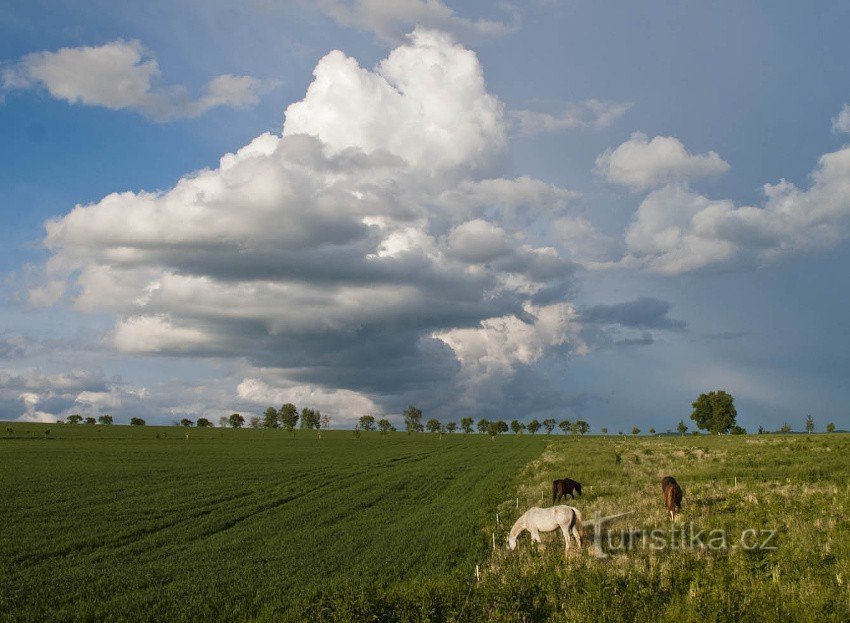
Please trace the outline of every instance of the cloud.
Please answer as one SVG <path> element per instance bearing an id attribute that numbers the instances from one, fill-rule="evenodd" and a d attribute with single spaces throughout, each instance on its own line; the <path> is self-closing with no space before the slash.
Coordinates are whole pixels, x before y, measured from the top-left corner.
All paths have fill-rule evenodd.
<path id="1" fill-rule="evenodd" d="M 453 332 L 465 329 L 533 338 L 533 355 L 504 355 L 508 371 L 531 365 L 547 352 L 563 350 L 573 334 L 555 321 L 568 316 L 565 297 L 575 280 L 576 264 L 545 242 L 547 223 L 564 215 L 576 193 L 527 177 L 503 179 L 490 175 L 507 146 L 502 102 L 488 92 L 477 56 L 443 33 L 419 29 L 370 71 L 337 50 L 320 59 L 304 99 L 289 106 L 281 135 L 266 133 L 221 159 L 217 167 L 187 174 L 171 188 L 160 192 L 117 192 L 46 223 L 45 243 L 52 255 L 45 267 L 44 281 L 62 285 L 49 289 L 80 312 L 109 313 L 116 317 L 110 344 L 120 352 L 181 357 L 205 356 L 247 361 L 266 375 L 245 374 L 244 379 L 259 379 L 273 390 L 284 388 L 340 402 L 398 413 L 409 400 L 445 413 L 469 390 L 467 334 Z M 254 385 L 243 386 L 243 400 L 267 396 Z M 183 408 L 199 409 L 205 400 L 182 399 Z M 523 353 L 516 338 L 504 340 Z"/>
<path id="2" fill-rule="evenodd" d="M 534 111 L 525 109 L 519 110 L 512 110 L 510 114 L 518 133 L 522 135 L 532 135 L 544 133 L 555 133 L 573 129 L 586 128 L 604 129 L 608 127 L 624 115 L 632 107 L 630 103 L 606 101 L 591 99 L 579 104 L 571 104 L 557 114 Z"/>
<path id="3" fill-rule="evenodd" d="M 511 254 L 516 245 L 501 228 L 481 219 L 476 219 L 464 223 L 452 229 L 448 236 L 447 249 L 448 255 L 469 263 L 478 264 L 488 262 Z"/>
<path id="4" fill-rule="evenodd" d="M 584 264 L 590 268 L 619 259 L 624 254 L 624 246 L 621 240 L 603 233 L 594 227 L 587 219 L 580 217 L 561 217 L 553 221 L 554 231 L 560 241 L 569 251 L 572 258 Z"/>
<path id="5" fill-rule="evenodd" d="M 712 151 L 702 154 L 692 154 L 687 151 L 682 143 L 674 137 L 657 136 L 650 140 L 646 135 L 638 132 L 633 134 L 630 139 L 614 149 L 608 149 L 596 158 L 596 172 L 611 182 L 626 186 L 636 191 L 646 190 L 668 182 L 681 182 L 696 178 L 717 176 L 729 170 L 729 166 L 719 155 Z"/>
<path id="6" fill-rule="evenodd" d="M 685 321 L 671 319 L 668 315 L 671 306 L 669 302 L 650 297 L 640 297 L 632 301 L 613 304 L 604 304 L 588 307 L 580 312 L 580 319 L 582 323 L 603 324 L 614 324 L 633 329 L 647 329 L 680 330 L 685 328 Z"/>
<path id="7" fill-rule="evenodd" d="M 264 380 L 256 378 L 245 378 L 238 385 L 237 394 L 240 399 L 256 405 L 258 410 L 263 410 L 270 405 L 278 406 L 289 401 L 301 408 L 306 407 L 317 409 L 325 414 L 332 413 L 336 419 L 333 424 L 338 425 L 346 421 L 353 422 L 363 414 L 376 414 L 381 412 L 379 408 L 370 398 L 353 391 L 341 389 L 327 389 L 313 385 L 297 385 L 289 383 L 284 379 L 275 378 L 272 385 Z"/>
<path id="8" fill-rule="evenodd" d="M 128 386 L 118 379 L 107 379 L 101 373 L 84 370 L 74 370 L 62 373 L 49 373 L 36 368 L 24 371 L 0 370 L 0 418 L 37 422 L 52 422 L 71 413 L 80 413 L 86 415 L 96 415 L 124 407 L 131 408 L 132 404 L 148 397 L 146 389 Z"/>
<path id="9" fill-rule="evenodd" d="M 180 118 L 196 117 L 213 108 L 223 106 L 242 108 L 256 104 L 261 94 L 273 86 L 273 82 L 259 80 L 249 76 L 219 75 L 206 84 L 200 97 L 192 98 L 184 86 L 160 85 L 161 73 L 156 59 L 137 40 L 127 41 L 119 39 L 101 46 L 87 46 L 61 49 L 55 52 L 45 51 L 28 54 L 15 64 L 4 70 L 2 76 L 3 87 L 6 91 L 45 87 L 52 97 L 69 103 L 103 107 L 113 110 L 127 110 L 137 112 L 153 120 L 162 122 Z"/>
<path id="10" fill-rule="evenodd" d="M 850 133 L 850 105 L 845 104 L 839 113 L 832 121 L 832 128 L 834 132 Z"/>
<path id="11" fill-rule="evenodd" d="M 446 34 L 419 30 L 413 35 L 412 44 L 398 47 L 372 71 L 360 67 L 355 60 L 338 51 L 331 52 L 321 60 L 314 71 L 314 79 L 304 99 L 287 107 L 284 135 L 306 134 L 317 137 L 331 156 L 353 148 L 372 154 L 382 149 L 417 168 L 444 171 L 461 167 L 480 168 L 488 163 L 506 147 L 502 103 L 486 91 L 483 74 L 475 53 L 456 44 Z"/>
<path id="12" fill-rule="evenodd" d="M 848 237 L 850 222 L 850 146 L 820 157 L 817 168 L 812 172 L 810 186 L 804 190 L 785 180 L 764 186 L 764 200 L 760 206 L 740 206 L 729 200 L 712 200 L 678 184 L 665 186 L 652 192 L 643 200 L 626 232 L 627 253 L 623 264 L 641 266 L 658 273 L 674 275 L 700 270 L 763 266 L 795 254 L 829 247 Z"/>
<path id="13" fill-rule="evenodd" d="M 567 345 L 583 353 L 586 347 L 577 338 L 581 327 L 574 308 L 570 303 L 559 303 L 546 306 L 525 305 L 526 318 L 520 318 L 514 315 L 482 320 L 478 327 L 453 329 L 445 332 L 437 332 L 433 336 L 449 345 L 457 356 L 465 372 L 473 378 L 510 375 L 518 364 L 529 365 L 540 359 L 551 346 Z"/>
<path id="14" fill-rule="evenodd" d="M 381 41 L 396 44 L 414 27 L 421 27 L 448 32 L 462 39 L 474 39 L 504 35 L 517 29 L 518 13 L 513 12 L 513 22 L 509 23 L 487 19 L 470 19 L 459 16 L 441 0 L 320 0 L 314 6 L 341 25 L 371 32 Z"/>

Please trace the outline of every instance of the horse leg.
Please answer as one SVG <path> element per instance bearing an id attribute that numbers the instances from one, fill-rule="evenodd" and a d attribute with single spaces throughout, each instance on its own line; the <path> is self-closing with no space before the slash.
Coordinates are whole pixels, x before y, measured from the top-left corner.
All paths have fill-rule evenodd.
<path id="1" fill-rule="evenodd" d="M 582 547 L 582 540 L 581 535 L 576 525 L 573 525 L 572 529 L 572 533 L 574 537 L 580 548 Z"/>
<path id="2" fill-rule="evenodd" d="M 539 531 L 535 529 L 531 529 L 533 530 L 530 530 L 531 537 L 533 542 L 539 543 L 543 543 L 540 537 Z"/>
<path id="3" fill-rule="evenodd" d="M 568 524 L 560 524 L 561 529 L 565 542 L 565 556 L 567 556 L 569 552 L 570 546 L 570 530 Z"/>

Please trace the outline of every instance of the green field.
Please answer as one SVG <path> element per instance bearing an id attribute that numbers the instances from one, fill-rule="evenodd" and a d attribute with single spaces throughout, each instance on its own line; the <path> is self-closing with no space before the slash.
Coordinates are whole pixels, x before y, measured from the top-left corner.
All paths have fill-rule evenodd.
<path id="1" fill-rule="evenodd" d="M 448 437 L 364 434 L 357 440 L 350 432 L 325 432 L 319 442 L 314 433 L 267 430 L 192 430 L 188 441 L 180 428 L 12 425 L 13 439 L 4 426 L 0 449 L 3 492 L 0 595 L 0 616 L 7 620 L 235 621 L 292 614 L 316 592 L 335 592 L 348 585 L 365 585 L 377 590 L 399 581 L 451 575 L 461 568 L 465 576 L 487 553 L 487 537 L 481 530 L 491 509 L 514 488 L 516 474 L 546 446 L 542 439 L 490 441 L 480 437 Z"/>
<path id="2" fill-rule="evenodd" d="M 0 615 L 4 620 L 251 621 L 304 620 L 339 621 L 848 621 L 850 616 L 850 435 L 691 436 L 662 438 L 503 436 L 493 441 L 483 435 L 374 434 L 331 431 L 318 441 L 314 433 L 255 430 L 192 430 L 146 427 L 49 426 L 14 424 L 0 441 L 3 486 Z M 585 482 L 585 495 L 574 502 L 586 517 L 634 510 L 634 514 L 609 526 L 614 539 L 602 547 L 609 557 L 597 558 L 593 544 L 564 556 L 561 536 L 547 535 L 539 548 L 523 536 L 515 553 L 503 549 L 505 533 L 520 511 L 548 496 L 552 478 L 567 476 Z M 658 482 L 667 472 L 676 475 L 686 492 L 678 527 L 724 530 L 729 547 L 650 549 L 633 540 L 631 550 L 620 546 L 618 531 L 669 530 Z M 744 550 L 737 539 L 745 529 L 776 530 L 772 550 Z M 475 563 L 482 565 L 480 582 L 473 579 Z M 489 548 L 494 534 L 500 548 Z"/>

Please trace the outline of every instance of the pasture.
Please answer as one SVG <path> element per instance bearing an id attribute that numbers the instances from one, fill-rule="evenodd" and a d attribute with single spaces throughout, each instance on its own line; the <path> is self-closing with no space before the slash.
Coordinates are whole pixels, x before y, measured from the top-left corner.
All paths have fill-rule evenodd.
<path id="1" fill-rule="evenodd" d="M 318 441 L 314 433 L 255 430 L 192 430 L 188 441 L 182 428 L 51 426 L 51 439 L 45 439 L 43 425 L 14 424 L 14 439 L 0 438 L 2 496 L 0 618 L 10 621 L 42 620 L 327 621 L 847 621 L 850 614 L 850 435 L 695 436 L 646 438 L 504 435 L 493 441 L 484 435 L 379 434 L 331 431 Z M 588 519 L 630 511 L 634 514 L 588 532 L 584 549 L 565 556 L 561 534 L 543 534 L 543 546 L 532 546 L 526 533 L 512 553 L 504 545 L 511 523 L 530 505 L 550 505 L 553 478 L 572 477 L 584 484 L 583 496 L 571 501 Z M 670 472 L 685 490 L 677 528 L 724 532 L 727 547 L 688 546 L 676 531 L 659 550 L 645 544 L 651 529 L 670 530 L 659 481 Z M 739 537 L 747 530 L 776 530 L 769 549 L 746 549 Z M 480 581 L 474 578 L 475 563 L 481 564 Z"/>

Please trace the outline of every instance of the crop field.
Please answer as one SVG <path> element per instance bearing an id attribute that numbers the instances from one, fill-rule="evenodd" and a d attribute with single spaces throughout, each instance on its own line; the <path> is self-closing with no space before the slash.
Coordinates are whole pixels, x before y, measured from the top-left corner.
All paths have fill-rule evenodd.
<path id="1" fill-rule="evenodd" d="M 513 436 L 394 434 L 327 432 L 318 441 L 314 433 L 255 430 L 193 430 L 147 427 L 52 426 L 49 439 L 44 426 L 15 424 L 0 441 L 3 486 L 0 615 L 4 620 L 372 621 L 850 621 L 850 436 L 841 434 L 654 437 Z M 512 553 L 503 547 L 509 526 L 527 506 L 551 504 L 551 479 L 567 475 L 584 483 L 584 495 L 573 502 L 591 524 L 595 516 L 633 513 L 602 525 L 589 525 L 584 547 L 565 555 L 560 534 L 543 535 L 543 545 L 534 547 L 525 533 Z M 675 474 L 685 491 L 682 511 L 672 530 L 660 495 L 660 477 Z"/>
<path id="2" fill-rule="evenodd" d="M 350 431 L 325 432 L 319 441 L 314 433 L 267 430 L 193 429 L 187 441 L 185 430 L 169 427 L 7 425 L 0 443 L 3 493 L 0 548 L 0 618 L 9 621 L 73 620 L 232 621 L 294 616 L 319 591 L 334 593 L 360 583 L 375 591 L 401 580 L 413 581 L 471 569 L 487 552 L 487 537 L 481 530 L 491 509 L 515 486 L 517 473 L 546 447 L 544 439 L 501 439 L 495 443 L 482 437 L 364 434 L 356 440 Z"/>

